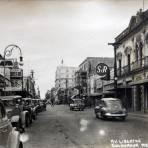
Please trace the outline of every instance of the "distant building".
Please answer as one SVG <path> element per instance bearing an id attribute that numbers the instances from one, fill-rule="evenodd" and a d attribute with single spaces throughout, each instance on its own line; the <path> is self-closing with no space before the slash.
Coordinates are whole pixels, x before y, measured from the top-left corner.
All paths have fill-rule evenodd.
<path id="1" fill-rule="evenodd" d="M 73 88 L 75 85 L 75 72 L 79 69 L 76 67 L 62 66 L 58 66 L 56 71 L 55 86 L 56 88 L 60 88 L 65 89 L 71 87 L 69 88 Z"/>
<path id="2" fill-rule="evenodd" d="M 75 86 L 75 72 L 79 69 L 76 67 L 65 66 L 61 65 L 63 66 L 58 66 L 56 72 L 55 82 L 55 86 L 57 97 L 60 101 L 60 103 L 68 103 L 70 98 L 72 95 L 73 90 Z"/>
<path id="3" fill-rule="evenodd" d="M 98 91 L 96 90 L 100 88 L 97 88 L 97 84 L 96 82 L 98 78 L 100 81 L 100 76 L 98 76 L 98 74 L 96 72 L 96 66 L 100 63 L 104 63 L 111 69 L 113 68 L 114 62 L 114 58 L 108 57 L 87 57 L 79 66 L 80 71 L 84 71 L 83 72 L 85 71 L 87 74 L 87 94 L 89 95 L 97 92 Z"/>

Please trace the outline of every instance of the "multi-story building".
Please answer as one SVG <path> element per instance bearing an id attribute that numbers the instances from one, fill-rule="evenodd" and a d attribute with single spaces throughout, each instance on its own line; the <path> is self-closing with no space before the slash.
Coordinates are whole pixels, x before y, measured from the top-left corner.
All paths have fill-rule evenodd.
<path id="1" fill-rule="evenodd" d="M 76 67 L 62 66 L 58 66 L 56 71 L 55 86 L 56 88 L 60 88 L 58 87 L 65 89 L 71 87 L 71 88 L 75 86 L 75 72 L 79 69 Z"/>
<path id="2" fill-rule="evenodd" d="M 61 65 L 63 66 L 58 66 L 56 72 L 55 85 L 55 89 L 56 87 L 58 99 L 62 100 L 63 104 L 65 102 L 67 103 L 69 99 L 69 98 L 72 94 L 72 90 L 75 86 L 75 72 L 79 69 L 76 67 L 65 66 Z"/>
<path id="3" fill-rule="evenodd" d="M 86 105 L 91 105 L 95 103 L 95 99 L 98 95 L 98 93 L 102 93 L 102 81 L 96 71 L 96 68 L 98 64 L 102 63 L 106 64 L 111 70 L 113 68 L 114 60 L 113 58 L 107 57 L 87 57 L 79 66 L 79 71 L 76 73 L 78 73 L 76 77 L 79 81 L 78 82 L 80 83 L 75 83 L 79 86 L 82 86 L 78 88 L 80 89 L 79 91 L 80 95 L 86 95 Z"/>
<path id="4" fill-rule="evenodd" d="M 98 86 L 96 81 L 100 80 L 99 81 L 102 82 L 100 79 L 100 75 L 99 77 L 98 74 L 96 72 L 96 66 L 100 63 L 105 63 L 110 69 L 113 68 L 114 60 L 113 58 L 109 57 L 88 57 L 79 65 L 80 71 L 85 71 L 87 74 L 87 94 L 90 95 L 96 93 L 99 88 L 96 87 Z"/>
<path id="5" fill-rule="evenodd" d="M 1 55 L 0 57 L 0 95 L 22 95 L 20 96 L 25 97 L 29 96 L 33 97 L 35 96 L 34 79 L 30 76 L 28 76 L 24 77 L 23 74 L 23 68 L 22 70 L 19 66 L 19 64 L 16 59 L 4 59 Z M 5 61 L 5 65 L 4 63 Z"/>
<path id="6" fill-rule="evenodd" d="M 141 111 L 145 112 L 148 108 L 148 10 L 144 12 L 140 9 L 135 16 L 132 16 L 128 26 L 124 31 L 115 38 L 115 42 L 116 46 L 117 44 L 119 45 L 114 48 L 116 48 L 116 52 L 117 74 L 118 78 L 117 85 L 119 91 L 118 92 L 118 96 L 122 98 L 124 103 L 125 103 L 126 107 L 134 111 Z"/>
<path id="7" fill-rule="evenodd" d="M 86 71 L 78 70 L 77 72 L 76 70 L 75 77 L 75 87 L 78 91 L 76 92 L 79 94 L 86 95 L 87 93 L 87 72 Z"/>

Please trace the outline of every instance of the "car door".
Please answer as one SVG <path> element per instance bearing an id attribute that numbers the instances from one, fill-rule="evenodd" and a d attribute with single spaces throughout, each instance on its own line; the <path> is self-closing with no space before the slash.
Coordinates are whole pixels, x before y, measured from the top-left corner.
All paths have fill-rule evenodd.
<path id="1" fill-rule="evenodd" d="M 96 103 L 95 109 L 95 113 L 96 113 L 100 112 L 101 104 L 101 100 L 98 100 Z"/>
<path id="2" fill-rule="evenodd" d="M 7 119 L 5 109 L 1 101 L 0 104 L 0 148 L 4 148 L 8 146 L 7 145 L 9 134 L 11 130 L 11 124 L 9 120 Z"/>

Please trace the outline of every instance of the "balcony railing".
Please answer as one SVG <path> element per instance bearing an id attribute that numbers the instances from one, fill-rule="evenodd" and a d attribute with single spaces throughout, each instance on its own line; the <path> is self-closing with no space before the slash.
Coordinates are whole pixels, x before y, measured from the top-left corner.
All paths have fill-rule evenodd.
<path id="1" fill-rule="evenodd" d="M 130 64 L 131 65 L 127 65 L 123 67 L 120 69 L 118 67 L 117 72 L 117 76 L 120 77 L 121 75 L 121 77 L 126 75 L 129 74 L 134 71 L 143 69 L 144 68 L 148 68 L 148 56 L 147 56 L 143 58 Z"/>

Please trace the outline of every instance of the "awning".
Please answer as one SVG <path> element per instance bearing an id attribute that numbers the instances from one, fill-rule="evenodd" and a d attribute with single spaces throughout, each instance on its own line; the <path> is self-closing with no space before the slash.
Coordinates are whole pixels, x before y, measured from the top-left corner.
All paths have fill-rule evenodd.
<path id="1" fill-rule="evenodd" d="M 17 95 L 13 96 L 0 96 L 0 99 L 3 100 L 11 100 L 15 99 L 22 98 L 21 96 Z"/>
<path id="2" fill-rule="evenodd" d="M 91 97 L 92 96 L 93 97 L 97 96 L 101 96 L 103 94 L 101 93 L 94 93 L 87 95 Z"/>
<path id="3" fill-rule="evenodd" d="M 129 85 L 133 86 L 134 85 L 138 85 L 146 83 L 148 83 L 148 79 L 143 79 L 145 80 L 142 80 L 134 82 L 129 83 Z"/>
<path id="4" fill-rule="evenodd" d="M 125 88 L 129 89 L 127 88 L 132 88 L 131 85 L 126 85 L 128 86 L 120 85 L 122 86 L 118 86 L 117 89 L 127 89 Z"/>
<path id="5" fill-rule="evenodd" d="M 90 94 L 88 95 L 93 97 L 94 95 L 94 97 L 97 96 L 101 96 L 105 94 L 115 94 L 115 91 L 103 91 L 105 92 L 97 93 Z"/>

